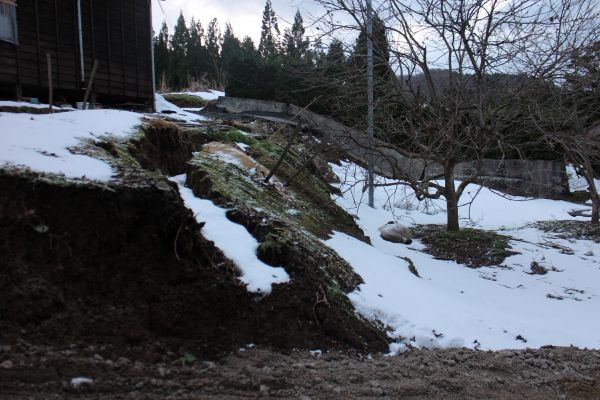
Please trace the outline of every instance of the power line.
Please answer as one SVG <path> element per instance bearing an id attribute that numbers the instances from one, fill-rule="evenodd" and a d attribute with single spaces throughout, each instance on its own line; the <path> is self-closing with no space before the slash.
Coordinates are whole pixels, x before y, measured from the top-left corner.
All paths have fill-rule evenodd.
<path id="1" fill-rule="evenodd" d="M 163 15 L 164 19 L 164 20 L 170 28 L 174 29 L 174 26 L 170 24 L 170 23 L 164 9 L 162 5 L 161 0 L 156 0 Z"/>

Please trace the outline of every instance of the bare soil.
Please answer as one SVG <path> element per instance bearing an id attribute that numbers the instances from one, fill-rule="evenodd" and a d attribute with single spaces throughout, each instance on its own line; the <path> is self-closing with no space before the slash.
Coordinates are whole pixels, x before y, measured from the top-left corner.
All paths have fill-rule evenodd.
<path id="1" fill-rule="evenodd" d="M 425 350 L 411 350 L 393 357 L 379 355 L 370 357 L 350 353 L 334 352 L 314 356 L 307 351 L 296 351 L 286 354 L 259 348 L 238 351 L 216 360 L 197 359 L 189 353 L 166 351 L 157 343 L 136 354 L 120 354 L 109 346 L 72 345 L 65 348 L 38 346 L 22 341 L 0 347 L 0 365 L 13 365 L 8 369 L 0 367 L 0 400 L 35 399 L 241 399 L 268 398 L 293 399 L 506 399 L 600 399 L 600 352 L 568 348 L 550 348 L 533 351 L 480 352 L 460 349 L 431 351 Z M 74 388 L 70 383 L 72 378 L 84 376 L 93 379 L 93 384 Z"/>

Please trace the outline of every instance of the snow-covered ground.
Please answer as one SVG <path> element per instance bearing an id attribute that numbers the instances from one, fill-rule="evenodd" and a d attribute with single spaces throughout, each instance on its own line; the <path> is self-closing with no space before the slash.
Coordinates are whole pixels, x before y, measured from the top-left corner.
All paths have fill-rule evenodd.
<path id="1" fill-rule="evenodd" d="M 587 191 L 589 186 L 585 178 L 577 174 L 574 167 L 569 164 L 566 169 L 569 182 L 569 187 L 571 192 L 580 191 Z M 600 189 L 600 179 L 595 179 L 595 184 L 597 189 Z"/>
<path id="2" fill-rule="evenodd" d="M 25 108 L 48 109 L 50 105 L 41 103 L 34 103 L 19 101 L 0 101 L 0 107 L 6 107 Z M 54 109 L 70 110 L 74 110 L 74 108 L 66 106 L 64 107 L 57 106 L 53 106 Z"/>
<path id="3" fill-rule="evenodd" d="M 205 224 L 202 229 L 202 234 L 208 239 L 215 242 L 216 246 L 231 260 L 235 263 L 241 273 L 240 280 L 247 285 L 247 291 L 264 294 L 270 294 L 273 284 L 288 282 L 290 278 L 285 269 L 278 267 L 272 267 L 259 260 L 256 254 L 258 243 L 254 237 L 242 226 L 231 221 L 226 217 L 226 210 L 216 206 L 211 200 L 196 198 L 191 189 L 185 187 L 186 175 L 180 175 L 169 179 L 178 185 L 180 193 L 186 205 L 194 214 L 198 221 Z"/>
<path id="4" fill-rule="evenodd" d="M 114 172 L 109 164 L 101 160 L 84 155 L 75 154 L 68 149 L 80 145 L 84 139 L 96 139 L 102 136 L 124 137 L 132 133 L 141 122 L 141 114 L 123 111 L 109 110 L 87 110 L 43 115 L 0 113 L 0 165 L 11 165 L 28 168 L 35 171 L 58 174 L 63 174 L 68 178 L 83 178 L 92 180 L 109 181 Z"/>
<path id="5" fill-rule="evenodd" d="M 210 89 L 206 91 L 192 92 L 183 92 L 183 94 L 191 95 L 194 96 L 199 97 L 206 101 L 210 101 L 218 99 L 220 97 L 225 97 L 225 92 Z"/>
<path id="6" fill-rule="evenodd" d="M 442 347 L 461 346 L 486 349 L 521 348 L 554 345 L 600 348 L 600 319 L 597 315 L 600 307 L 600 244 L 585 240 L 560 240 L 527 224 L 535 221 L 559 219 L 584 219 L 570 217 L 568 211 L 583 206 L 567 202 L 539 199 L 505 198 L 477 185 L 469 186 L 463 204 L 478 193 L 473 203 L 460 208 L 461 225 L 496 230 L 515 239 L 510 242 L 513 250 L 519 253 L 508 258 L 499 266 L 471 269 L 450 261 L 437 260 L 420 251 L 424 246 L 416 240 L 409 246 L 384 241 L 379 236 L 378 228 L 394 218 L 404 224 L 445 224 L 444 200 L 432 202 L 426 207 L 414 200 L 409 191 L 392 187 L 377 187 L 375 194 L 375 210 L 368 207 L 362 190 L 363 170 L 351 164 L 340 166 L 331 165 L 344 182 L 341 186 L 344 196 L 335 198 L 337 203 L 359 217 L 357 222 L 372 239 L 373 247 L 341 233 L 336 233 L 326 243 L 348 261 L 366 282 L 349 296 L 358 311 L 365 317 L 382 321 L 394 329 L 390 336 L 405 339 L 391 346 L 391 351 L 400 351 L 407 344 L 426 347 Z M 529 275 L 533 260 L 550 270 L 546 275 Z M 409 257 L 414 263 L 422 279 L 409 272 L 407 262 L 399 257 Z M 569 248 L 574 254 L 565 254 L 560 248 Z"/>
<path id="7" fill-rule="evenodd" d="M 182 109 L 175 105 L 169 102 L 160 94 L 156 93 L 155 96 L 155 104 L 156 112 L 160 115 L 164 117 L 168 117 L 176 119 L 188 123 L 195 123 L 199 121 L 203 121 L 208 119 L 204 117 Z"/>

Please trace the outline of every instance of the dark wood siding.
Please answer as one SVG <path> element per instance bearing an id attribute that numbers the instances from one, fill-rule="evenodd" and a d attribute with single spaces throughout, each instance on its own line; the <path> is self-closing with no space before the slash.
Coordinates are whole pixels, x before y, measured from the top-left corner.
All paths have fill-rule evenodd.
<path id="1" fill-rule="evenodd" d="M 94 92 L 99 102 L 107 104 L 129 102 L 149 104 L 152 98 L 151 31 L 150 0 L 81 0 L 85 77 L 81 78 L 77 16 L 77 0 L 18 0 L 17 13 L 19 41 L 18 45 L 0 41 L 0 95 L 5 96 L 16 93 L 16 86 L 20 85 L 24 96 L 38 97 L 44 99 L 47 95 L 48 87 L 46 54 L 50 53 L 52 57 L 55 98 L 64 97 L 71 102 L 82 100 L 83 90 L 92 71 L 94 60 L 98 60 L 98 68 L 94 86 Z"/>

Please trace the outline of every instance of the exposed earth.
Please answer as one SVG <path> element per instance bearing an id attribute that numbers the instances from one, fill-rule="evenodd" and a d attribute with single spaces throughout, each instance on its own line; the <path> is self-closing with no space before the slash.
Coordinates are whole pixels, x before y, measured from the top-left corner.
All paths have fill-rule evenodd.
<path id="1" fill-rule="evenodd" d="M 36 346 L 23 341 L 15 344 L 0 346 L 0 400 L 32 399 L 249 399 L 253 398 L 310 399 L 435 399 L 600 399 L 600 352 L 565 348 L 549 348 L 533 351 L 517 351 L 483 352 L 459 349 L 449 350 L 410 350 L 394 357 L 380 356 L 367 357 L 356 354 L 335 352 L 321 354 L 298 351 L 284 354 L 260 348 L 243 349 L 213 361 L 199 359 L 184 350 L 171 352 L 158 343 L 142 348 L 119 349 L 109 346 L 72 345 L 66 348 Z M 74 386 L 71 379 L 82 377 L 92 379 L 93 383 Z"/>

